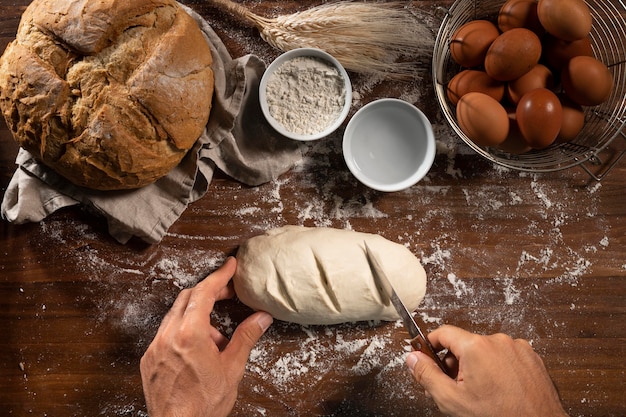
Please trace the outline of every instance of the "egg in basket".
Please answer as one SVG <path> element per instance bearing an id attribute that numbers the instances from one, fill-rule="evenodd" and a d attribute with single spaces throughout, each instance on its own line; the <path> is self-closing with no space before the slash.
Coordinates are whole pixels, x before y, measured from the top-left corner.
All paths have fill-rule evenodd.
<path id="1" fill-rule="evenodd" d="M 448 122 L 461 139 L 479 154 L 497 164 L 522 171 L 545 172 L 560 170 L 598 159 L 598 154 L 618 138 L 626 139 L 624 132 L 626 108 L 626 12 L 610 0 L 507 0 L 457 0 L 445 13 L 435 44 L 432 69 L 437 99 Z"/>

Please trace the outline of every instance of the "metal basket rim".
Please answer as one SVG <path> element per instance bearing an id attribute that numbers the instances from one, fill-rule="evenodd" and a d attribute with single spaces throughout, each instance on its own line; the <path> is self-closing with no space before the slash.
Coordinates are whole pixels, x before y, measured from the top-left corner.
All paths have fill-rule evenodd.
<path id="1" fill-rule="evenodd" d="M 444 14 L 436 36 L 431 69 L 435 93 L 439 106 L 448 124 L 461 139 L 465 143 L 477 153 L 492 162 L 511 169 L 529 172 L 552 172 L 572 168 L 588 161 L 594 158 L 611 144 L 624 131 L 626 124 L 626 118 L 607 119 L 606 122 L 613 130 L 609 137 L 603 140 L 599 146 L 589 147 L 572 152 L 567 151 L 568 143 L 554 145 L 543 150 L 531 151 L 526 154 L 517 155 L 481 146 L 476 144 L 464 134 L 456 122 L 456 118 L 452 113 L 451 107 L 448 103 L 445 89 L 447 82 L 439 76 L 439 72 L 444 72 L 445 59 L 439 59 L 439 51 L 443 47 L 447 48 L 446 32 L 450 33 L 450 20 L 456 17 L 457 9 L 462 13 L 467 12 L 467 7 L 474 7 L 475 18 L 482 18 L 482 16 L 476 16 L 477 3 L 481 0 L 455 0 L 449 8 L 438 7 L 438 10 Z M 529 158 L 541 157 L 556 151 L 570 156 L 547 164 L 539 164 L 533 159 L 531 164 Z M 618 109 L 626 115 L 626 93 L 613 101 L 620 101 L 622 107 Z M 626 18 L 623 14 L 621 22 L 623 33 L 626 33 Z M 617 65 L 626 66 L 626 61 L 617 63 Z M 503 4 L 504 0 L 498 0 L 499 5 Z M 606 0 L 591 0 L 599 2 Z M 621 41 L 626 43 L 626 38 Z M 585 0 L 588 4 L 590 0 Z"/>

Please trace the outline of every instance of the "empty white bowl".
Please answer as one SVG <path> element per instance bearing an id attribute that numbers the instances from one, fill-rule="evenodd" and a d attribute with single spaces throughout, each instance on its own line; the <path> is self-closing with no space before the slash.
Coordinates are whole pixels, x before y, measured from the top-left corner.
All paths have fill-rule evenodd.
<path id="1" fill-rule="evenodd" d="M 435 139 L 431 124 L 425 115 L 415 106 L 405 101 L 391 98 L 386 98 L 371 102 L 360 109 L 349 122 L 344 133 L 343 144 L 343 152 L 348 168 L 359 181 L 371 188 L 380 191 L 390 192 L 403 190 L 417 183 L 428 173 L 434 161 L 435 155 Z"/>
<path id="2" fill-rule="evenodd" d="M 286 52 L 282 54 L 271 63 L 267 68 L 261 79 L 259 87 L 259 96 L 261 109 L 268 123 L 278 132 L 284 136 L 295 140 L 306 141 L 319 139 L 329 135 L 337 129 L 345 120 L 350 110 L 352 98 L 352 89 L 350 80 L 346 71 L 336 58 L 322 50 L 314 48 L 298 48 Z M 315 127 L 319 127 L 316 131 L 304 134 L 299 132 L 292 131 L 288 128 L 286 123 L 276 119 L 273 115 L 268 102 L 268 83 L 275 72 L 284 64 L 298 57 L 312 57 L 323 60 L 327 64 L 336 68 L 343 82 L 343 106 L 334 119 Z M 290 94 L 305 94 L 302 89 L 296 76 L 283 86 L 290 88 L 283 93 Z M 297 113 L 298 107 L 294 105 L 290 110 Z M 312 120 L 320 114 L 314 114 L 309 118 Z M 319 113 L 320 109 L 318 106 L 315 111 Z"/>

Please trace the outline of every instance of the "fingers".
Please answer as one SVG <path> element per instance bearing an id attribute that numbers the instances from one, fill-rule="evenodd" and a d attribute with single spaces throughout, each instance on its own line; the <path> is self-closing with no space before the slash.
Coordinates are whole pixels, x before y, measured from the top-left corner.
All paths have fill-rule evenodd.
<path id="1" fill-rule="evenodd" d="M 434 398 L 439 398 L 445 392 L 450 392 L 454 387 L 456 382 L 441 371 L 438 365 L 429 357 L 423 353 L 418 351 L 413 351 L 406 357 L 406 364 L 412 373 L 415 380 Z"/>
<path id="2" fill-rule="evenodd" d="M 212 311 L 216 301 L 232 297 L 234 293 L 233 287 L 228 284 L 236 269 L 236 259 L 230 256 L 221 267 L 198 284 L 193 288 L 181 290 L 169 311 L 163 319 L 158 330 L 157 334 L 163 335 L 172 327 L 176 329 L 180 328 L 181 324 L 181 320 L 185 319 L 191 327 L 196 326 L 205 326 Z M 227 342 L 219 335 L 213 332 L 212 337 L 217 345 L 223 347 Z"/>
<path id="3" fill-rule="evenodd" d="M 171 323 L 172 319 L 182 317 L 190 298 L 192 289 L 185 289 L 179 293 L 170 309 L 164 317 L 159 327 L 157 334 L 164 332 L 168 325 Z"/>
<path id="4" fill-rule="evenodd" d="M 234 289 L 228 284 L 236 269 L 236 259 L 230 256 L 221 267 L 196 285 L 195 288 L 185 289 L 180 292 L 170 310 L 163 320 L 162 325 L 171 319 L 171 316 L 183 316 L 187 311 L 191 311 L 197 308 L 199 301 L 203 306 L 205 311 L 208 307 L 209 314 L 212 310 L 215 302 L 224 299 L 234 297 Z"/>
<path id="5" fill-rule="evenodd" d="M 253 348 L 258 341 L 272 323 L 273 319 L 271 315 L 265 312 L 259 311 L 246 318 L 235 330 L 228 345 L 224 350 L 224 354 L 230 357 L 226 360 L 232 360 L 233 364 L 240 367 L 246 363 Z"/>
<path id="6" fill-rule="evenodd" d="M 212 273 L 194 287 L 180 292 L 171 308 L 162 321 L 159 331 L 164 332 L 167 326 L 175 320 L 177 328 L 184 328 L 196 329 L 208 327 L 209 336 L 220 350 L 228 349 L 238 362 L 245 363 L 252 349 L 259 339 L 271 324 L 273 319 L 268 313 L 258 312 L 249 317 L 237 327 L 230 342 L 216 329 L 210 326 L 210 317 L 216 301 L 233 296 L 235 292 L 229 283 L 236 270 L 237 263 L 235 257 L 229 257 L 221 267 Z"/>
<path id="7" fill-rule="evenodd" d="M 436 350 L 447 349 L 458 358 L 462 350 L 462 346 L 466 344 L 473 339 L 476 335 L 458 327 L 450 325 L 443 325 L 429 334 L 428 339 Z"/>
<path id="8" fill-rule="evenodd" d="M 459 369 L 459 363 L 456 357 L 449 351 L 444 355 L 443 361 L 447 370 L 448 370 L 448 374 L 451 378 L 455 379 L 458 377 Z"/>
<path id="9" fill-rule="evenodd" d="M 231 286 L 228 285 L 236 270 L 237 262 L 234 257 L 228 257 L 222 266 L 209 275 L 195 286 L 194 290 L 200 290 L 197 292 L 202 292 L 206 294 L 210 294 L 211 298 L 215 298 L 215 300 L 220 300 L 226 298 L 234 291 Z"/>
<path id="10" fill-rule="evenodd" d="M 192 324 L 202 325 L 210 315 L 213 310 L 216 301 L 224 298 L 229 294 L 231 290 L 228 284 L 235 272 L 236 268 L 236 259 L 230 256 L 223 265 L 217 270 L 212 273 L 193 288 L 186 307 L 184 313 Z"/>
<path id="11" fill-rule="evenodd" d="M 460 328 L 448 325 L 444 325 L 429 334 L 428 339 L 436 350 L 449 349 L 444 360 L 451 375 L 446 375 L 432 359 L 421 352 L 417 351 L 411 352 L 406 359 L 406 364 L 412 372 L 414 378 L 425 390 L 428 396 L 431 396 L 439 406 L 454 397 L 457 384 L 456 378 L 459 370 L 458 365 L 460 356 L 462 356 L 464 351 L 463 347 L 472 341 L 475 335 Z"/>
<path id="12" fill-rule="evenodd" d="M 219 351 L 221 351 L 225 349 L 229 342 L 229 339 L 225 336 L 216 328 L 210 325 L 208 329 L 210 337 L 213 341 L 217 347 Z"/>

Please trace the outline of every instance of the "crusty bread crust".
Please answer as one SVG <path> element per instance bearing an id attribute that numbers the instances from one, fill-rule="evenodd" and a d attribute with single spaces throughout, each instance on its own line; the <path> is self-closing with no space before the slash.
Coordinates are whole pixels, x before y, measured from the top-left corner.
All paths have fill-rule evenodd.
<path id="1" fill-rule="evenodd" d="M 174 0 L 106 0 L 100 1 L 34 0 L 23 14 L 15 41 L 9 44 L 0 60 L 0 108 L 17 142 L 47 165 L 77 185 L 101 190 L 132 189 L 154 182 L 175 167 L 201 134 L 208 121 L 214 86 L 211 51 L 197 24 Z"/>

